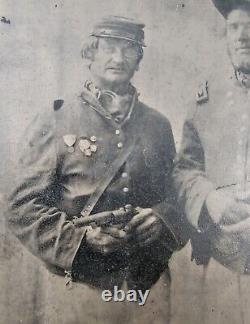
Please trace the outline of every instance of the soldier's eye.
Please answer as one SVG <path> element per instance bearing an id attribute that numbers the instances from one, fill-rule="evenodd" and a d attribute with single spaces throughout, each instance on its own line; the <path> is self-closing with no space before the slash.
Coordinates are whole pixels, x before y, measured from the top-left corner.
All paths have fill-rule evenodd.
<path id="1" fill-rule="evenodd" d="M 232 30 L 237 30 L 238 28 L 238 24 L 234 23 L 230 23 L 232 24 L 229 24 L 229 29 Z"/>

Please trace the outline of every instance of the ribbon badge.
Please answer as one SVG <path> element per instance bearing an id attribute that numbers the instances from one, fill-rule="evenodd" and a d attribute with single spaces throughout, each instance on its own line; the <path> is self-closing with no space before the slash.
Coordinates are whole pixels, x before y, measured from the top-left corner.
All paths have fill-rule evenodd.
<path id="1" fill-rule="evenodd" d="M 68 148 L 68 151 L 69 153 L 73 153 L 75 149 L 74 148 L 74 144 L 76 143 L 76 139 L 77 139 L 76 135 L 70 134 L 66 135 L 64 135 L 63 138 L 64 142 Z"/>

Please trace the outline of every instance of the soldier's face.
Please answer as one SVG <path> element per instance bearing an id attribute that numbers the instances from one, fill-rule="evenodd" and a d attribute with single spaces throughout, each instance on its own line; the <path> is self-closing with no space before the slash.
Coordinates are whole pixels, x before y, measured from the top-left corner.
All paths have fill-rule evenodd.
<path id="1" fill-rule="evenodd" d="M 140 52 L 139 53 L 140 49 L 138 45 L 132 42 L 126 40 L 110 38 L 100 38 L 98 46 L 91 65 L 90 70 L 95 79 L 105 85 L 112 84 L 120 84 L 128 82 L 133 76 L 135 72 L 138 68 L 139 62 L 138 60 Z"/>
<path id="2" fill-rule="evenodd" d="M 227 24 L 226 22 L 227 30 L 227 39 L 228 51 L 231 58 L 233 64 L 235 68 L 245 73 L 250 73 L 250 10 L 240 9 L 240 8 L 234 10 L 230 12 L 227 18 Z"/>

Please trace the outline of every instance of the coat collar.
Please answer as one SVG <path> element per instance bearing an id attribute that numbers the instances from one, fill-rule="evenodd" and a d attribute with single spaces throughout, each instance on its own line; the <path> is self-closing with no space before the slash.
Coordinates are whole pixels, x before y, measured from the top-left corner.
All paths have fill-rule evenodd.
<path id="1" fill-rule="evenodd" d="M 115 124 L 115 122 L 112 117 L 111 113 L 101 105 L 100 101 L 98 100 L 98 96 L 97 96 L 91 91 L 90 91 L 85 87 L 84 87 L 81 93 L 81 100 L 89 105 L 89 107 L 96 111 L 98 113 L 106 119 Z M 136 104 L 138 100 L 138 94 L 136 90 L 132 85 L 131 87 L 133 93 L 131 102 L 130 107 L 127 114 L 125 118 L 122 122 L 121 125 L 122 125 L 128 121 L 133 113 L 134 109 L 134 107 Z"/>

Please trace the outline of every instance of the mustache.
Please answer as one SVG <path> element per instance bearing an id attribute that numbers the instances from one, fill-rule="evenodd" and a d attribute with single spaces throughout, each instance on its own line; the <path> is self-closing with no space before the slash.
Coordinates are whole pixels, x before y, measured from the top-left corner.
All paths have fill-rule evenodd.
<path id="1" fill-rule="evenodd" d="M 106 67 L 106 69 L 112 69 L 126 71 L 127 69 L 127 65 L 123 63 L 124 64 L 108 64 Z"/>

